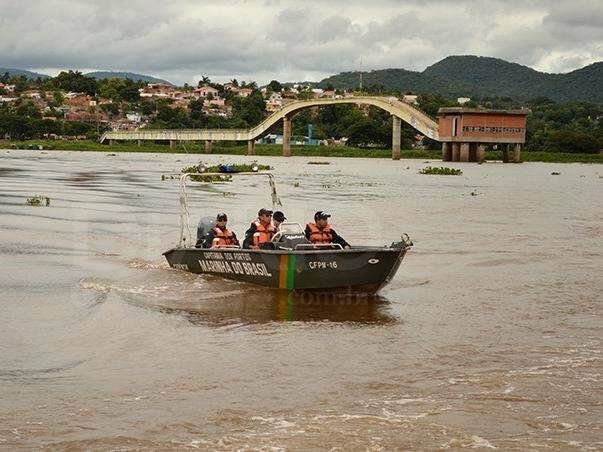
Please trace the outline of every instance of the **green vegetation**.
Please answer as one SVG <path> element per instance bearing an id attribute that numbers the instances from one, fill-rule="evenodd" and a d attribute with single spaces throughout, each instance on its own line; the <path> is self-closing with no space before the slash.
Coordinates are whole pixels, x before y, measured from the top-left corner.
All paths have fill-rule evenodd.
<path id="1" fill-rule="evenodd" d="M 598 90 L 602 63 L 596 63 L 573 73 L 562 75 L 543 74 L 526 67 L 491 58 L 465 57 L 449 57 L 419 73 L 395 69 L 366 73 L 364 79 L 367 93 L 401 96 L 410 89 L 418 93 L 418 108 L 435 117 L 439 108 L 457 105 L 456 96 L 469 95 L 473 98 L 466 106 L 499 109 L 530 108 L 522 157 L 523 161 L 563 161 L 600 162 L 603 145 L 603 119 L 602 90 Z M 265 99 L 255 83 L 232 81 L 233 85 L 250 89 L 250 94 L 243 97 L 204 77 L 198 85 L 212 87 L 226 103 L 229 114 L 218 112 L 205 104 L 203 98 L 182 102 L 181 98 L 141 98 L 139 92 L 145 82 L 119 77 L 98 79 L 75 71 L 66 71 L 53 78 L 30 78 L 24 75 L 0 74 L 0 82 L 15 89 L 10 95 L 16 100 L 0 103 L 0 137 L 12 138 L 9 146 L 32 148 L 41 137 L 75 139 L 70 141 L 37 142 L 46 148 L 59 148 L 69 150 L 101 150 L 103 146 L 92 142 L 110 127 L 122 128 L 126 113 L 136 113 L 147 129 L 214 128 L 247 128 L 258 124 L 267 116 Z M 389 157 L 392 137 L 391 116 L 378 108 L 343 104 L 299 111 L 293 118 L 292 130 L 295 142 L 308 142 L 309 125 L 312 124 L 312 139 L 323 140 L 334 146 L 294 148 L 294 155 L 329 156 Z M 402 128 L 402 148 L 413 149 L 404 153 L 403 158 L 439 158 L 441 144 L 424 137 L 404 122 Z M 590 93 L 587 97 L 591 102 L 575 101 L 558 103 L 543 95 L 551 94 L 531 85 L 548 86 L 546 80 L 561 80 L 571 75 L 575 90 Z M 120 143 L 113 146 L 112 151 L 175 152 L 160 144 L 146 144 L 138 149 L 134 143 Z M 322 84 L 327 88 L 356 87 L 358 73 L 345 73 Z M 240 155 L 247 154 L 243 146 L 221 143 L 214 150 L 218 153 Z M 284 97 L 290 87 L 273 79 L 267 87 L 267 93 L 282 91 Z M 279 147 L 257 145 L 256 155 L 280 155 Z M 203 153 L 201 145 L 184 143 L 176 152 Z M 91 97 L 65 98 L 68 91 L 86 93 Z M 313 96 L 307 85 L 296 96 L 301 99 Z M 190 94 L 194 87 L 186 85 L 178 89 L 180 96 Z M 500 153 L 489 147 L 487 159 L 500 158 Z M 276 124 L 270 133 L 282 134 L 281 124 Z M 580 95 L 570 95 L 568 90 L 567 98 L 580 99 Z M 206 101 L 214 100 L 210 92 Z"/>
<path id="2" fill-rule="evenodd" d="M 464 56 L 450 56 L 432 65 L 421 72 L 408 71 L 403 69 L 391 69 L 377 70 L 363 73 L 364 84 L 368 93 L 375 94 L 390 92 L 409 92 L 435 94 L 452 98 L 467 96 L 472 98 L 488 96 L 507 97 L 518 99 L 528 99 L 544 96 L 559 102 L 578 100 L 596 102 L 603 102 L 603 62 L 598 62 L 565 74 L 551 74 L 539 72 L 525 66 L 490 57 Z M 330 85 L 338 89 L 354 89 L 358 88 L 359 72 L 343 72 L 320 81 L 319 86 L 324 87 Z"/>
<path id="3" fill-rule="evenodd" d="M 243 172 L 251 172 L 268 170 L 273 169 L 268 165 L 259 164 L 256 162 L 249 164 L 235 164 L 231 163 L 208 166 L 201 164 L 184 167 L 181 171 L 181 173 L 209 173 L 206 175 L 201 176 L 199 175 L 191 176 L 191 180 L 201 182 L 227 182 L 232 180 L 232 177 L 228 174 Z M 214 173 L 224 173 L 219 175 Z"/>
<path id="4" fill-rule="evenodd" d="M 50 206 L 50 198 L 46 196 L 38 195 L 34 195 L 36 196 L 31 196 L 27 198 L 26 203 L 26 205 L 39 207 L 40 206 L 46 206 L 46 207 Z"/>
<path id="5" fill-rule="evenodd" d="M 204 166 L 204 172 L 211 173 L 228 173 L 251 172 L 269 170 L 273 169 L 269 165 L 259 164 L 256 162 L 249 164 L 235 164 L 231 163 L 208 166 Z"/>
<path id="6" fill-rule="evenodd" d="M 435 175 L 461 175 L 463 174 L 462 170 L 453 168 L 443 167 L 435 167 L 429 166 L 424 168 L 419 171 L 420 174 Z"/>
<path id="7" fill-rule="evenodd" d="M 190 180 L 198 182 L 214 183 L 217 182 L 229 182 L 232 180 L 232 176 L 225 174 L 221 175 L 213 174 L 190 176 Z M 199 173 L 199 165 L 193 165 L 182 168 L 181 173 Z M 164 178 L 162 175 L 162 181 Z"/>
<path id="8" fill-rule="evenodd" d="M 135 142 L 116 143 L 111 146 L 88 140 L 77 141 L 33 140 L 21 142 L 0 141 L 0 149 L 11 149 L 12 144 L 19 145 L 21 149 L 64 150 L 68 151 L 117 153 L 122 152 L 166 153 L 187 154 L 205 154 L 204 145 L 198 143 L 184 144 L 172 149 L 167 144 L 145 143 L 139 148 Z M 391 158 L 391 149 L 365 149 L 342 146 L 331 147 L 323 146 L 292 146 L 292 155 L 310 157 L 329 157 Z M 603 154 L 558 153 L 536 152 L 522 152 L 522 162 L 580 163 L 603 163 Z M 215 143 L 213 147 L 213 155 L 247 155 L 247 146 L 242 144 L 222 143 Z M 441 159 L 441 150 L 426 150 L 402 150 L 401 159 Z M 255 148 L 255 156 L 282 156 L 282 146 L 271 144 L 257 144 Z M 503 158 L 501 151 L 486 151 L 486 161 L 499 161 Z"/>

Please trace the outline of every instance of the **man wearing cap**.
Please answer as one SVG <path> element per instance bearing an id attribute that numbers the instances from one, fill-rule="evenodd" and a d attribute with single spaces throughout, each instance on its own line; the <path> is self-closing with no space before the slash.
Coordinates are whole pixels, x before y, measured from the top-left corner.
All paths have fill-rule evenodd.
<path id="1" fill-rule="evenodd" d="M 270 242 L 277 229 L 272 224 L 272 219 L 273 211 L 263 208 L 258 211 L 258 218 L 253 222 L 251 224 L 245 234 L 245 238 L 243 244 L 243 248 L 257 249 L 262 248 L 265 244 Z"/>
<path id="2" fill-rule="evenodd" d="M 278 231 L 280 227 L 281 223 L 283 223 L 286 219 L 286 218 L 283 212 L 279 211 L 275 211 L 273 214 L 272 219 L 272 223 L 276 230 Z"/>
<path id="3" fill-rule="evenodd" d="M 334 231 L 328 223 L 328 219 L 331 215 L 323 211 L 317 211 L 314 216 L 314 223 L 309 223 L 306 225 L 305 234 L 307 239 L 314 244 L 338 244 L 345 248 L 350 248 L 350 245 L 340 236 Z"/>
<path id="4" fill-rule="evenodd" d="M 234 245 L 239 246 L 239 242 L 235 233 L 226 228 L 228 218 L 225 213 L 219 213 L 216 218 L 216 225 L 206 235 L 203 245 L 204 248 L 217 248 Z"/>

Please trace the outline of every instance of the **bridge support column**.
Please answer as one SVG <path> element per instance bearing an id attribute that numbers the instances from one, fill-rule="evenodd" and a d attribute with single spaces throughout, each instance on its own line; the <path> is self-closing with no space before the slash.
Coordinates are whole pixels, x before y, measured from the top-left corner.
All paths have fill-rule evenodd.
<path id="1" fill-rule="evenodd" d="M 485 145 L 481 145 L 481 144 L 477 146 L 476 161 L 479 163 L 483 163 L 485 160 Z"/>
<path id="2" fill-rule="evenodd" d="M 113 140 L 111 139 L 110 138 L 108 142 L 109 146 L 112 146 L 113 144 Z"/>
<path id="3" fill-rule="evenodd" d="M 401 135 L 401 119 L 396 116 L 392 116 L 392 160 L 400 160 Z"/>
<path id="4" fill-rule="evenodd" d="M 140 147 L 141 147 L 142 143 L 142 140 L 138 139 L 140 140 L 137 140 L 137 146 Z"/>
<path id="5" fill-rule="evenodd" d="M 512 160 L 516 163 L 520 163 L 521 161 L 521 145 L 520 143 L 516 143 L 514 146 L 514 160 Z"/>
<path id="6" fill-rule="evenodd" d="M 509 145 L 505 144 L 503 144 L 502 147 L 502 162 L 504 163 L 508 163 L 509 161 Z"/>
<path id="7" fill-rule="evenodd" d="M 252 140 L 248 140 L 248 150 L 247 155 L 251 156 L 254 155 L 255 147 L 255 140 L 251 139 Z"/>
<path id="8" fill-rule="evenodd" d="M 283 121 L 283 157 L 291 157 L 291 146 L 290 142 L 291 138 L 291 130 L 292 126 L 291 122 L 292 122 L 290 117 L 284 116 Z"/>
<path id="9" fill-rule="evenodd" d="M 211 140 L 206 140 L 205 143 L 205 153 L 209 154 L 212 153 L 212 144 L 213 144 Z"/>
<path id="10" fill-rule="evenodd" d="M 452 145 L 452 160 L 450 161 L 456 162 L 460 161 L 460 143 L 456 142 L 453 142 Z"/>
<path id="11" fill-rule="evenodd" d="M 171 150 L 172 149 L 174 148 L 176 144 L 176 140 L 169 140 L 169 145 Z"/>
<path id="12" fill-rule="evenodd" d="M 442 142 L 442 160 L 445 161 L 451 161 L 452 159 L 452 148 L 451 143 L 447 142 Z"/>
<path id="13" fill-rule="evenodd" d="M 460 146 L 460 161 L 463 162 L 469 162 L 470 147 L 470 143 L 461 143 Z"/>

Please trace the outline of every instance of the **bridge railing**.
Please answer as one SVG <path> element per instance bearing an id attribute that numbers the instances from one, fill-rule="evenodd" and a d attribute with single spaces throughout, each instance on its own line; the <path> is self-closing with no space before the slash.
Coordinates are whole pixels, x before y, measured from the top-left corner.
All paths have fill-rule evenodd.
<path id="1" fill-rule="evenodd" d="M 107 139 L 182 139 L 186 138 L 190 140 L 194 139 L 239 140 L 256 139 L 262 135 L 280 120 L 298 110 L 314 106 L 353 103 L 357 100 L 360 103 L 374 105 L 396 115 L 396 107 L 403 110 L 397 112 L 405 121 L 404 116 L 411 115 L 411 125 L 421 131 L 425 130 L 431 138 L 437 138 L 438 127 L 437 120 L 416 106 L 392 96 L 356 96 L 352 97 L 312 99 L 297 101 L 285 104 L 281 108 L 265 118 L 261 123 L 248 129 L 138 129 L 134 131 L 119 131 L 105 132 L 101 138 L 101 142 Z"/>

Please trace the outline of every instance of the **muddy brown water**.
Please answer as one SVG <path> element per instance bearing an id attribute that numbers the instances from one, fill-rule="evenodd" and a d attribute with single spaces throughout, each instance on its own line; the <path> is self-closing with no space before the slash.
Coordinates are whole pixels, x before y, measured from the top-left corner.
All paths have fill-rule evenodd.
<path id="1" fill-rule="evenodd" d="M 448 164 L 464 170 L 462 177 L 417 175 L 426 162 L 359 159 L 327 159 L 331 165 L 308 165 L 309 158 L 258 158 L 272 165 L 287 218 L 305 223 L 315 210 L 330 210 L 335 229 L 353 244 L 389 244 L 406 231 L 416 243 L 392 282 L 376 299 L 311 299 L 169 269 L 160 254 L 176 243 L 178 232 L 177 182 L 161 180 L 161 175 L 199 161 L 200 156 L 21 151 L 0 151 L 0 449 L 52 448 L 57 450 L 250 449 L 431 449 L 436 448 L 563 449 L 594 450 L 603 448 L 602 273 L 603 171 L 601 166 L 574 164 Z M 231 225 L 240 236 L 258 208 L 270 204 L 268 185 L 255 179 L 233 183 L 191 187 L 192 224 L 200 215 L 228 211 Z M 25 206 L 27 195 L 49 195 L 51 207 Z M 204 162 L 248 161 L 247 157 L 204 156 Z"/>

